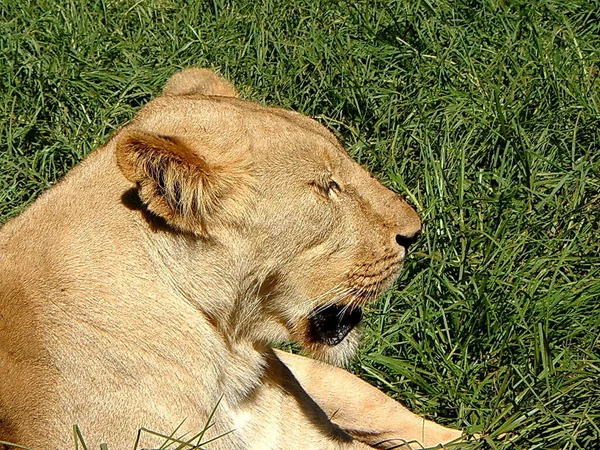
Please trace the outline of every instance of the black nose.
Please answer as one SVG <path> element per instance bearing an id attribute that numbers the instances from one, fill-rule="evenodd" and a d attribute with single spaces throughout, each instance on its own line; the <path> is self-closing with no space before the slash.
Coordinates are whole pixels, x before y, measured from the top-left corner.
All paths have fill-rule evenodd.
<path id="1" fill-rule="evenodd" d="M 407 250 L 418 238 L 421 232 L 420 230 L 410 235 L 405 235 L 397 234 L 396 237 L 396 242 Z"/>

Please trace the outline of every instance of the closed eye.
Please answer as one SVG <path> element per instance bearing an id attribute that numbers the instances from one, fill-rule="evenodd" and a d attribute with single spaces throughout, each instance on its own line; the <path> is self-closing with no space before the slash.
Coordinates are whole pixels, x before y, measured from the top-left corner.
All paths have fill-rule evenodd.
<path id="1" fill-rule="evenodd" d="M 324 197 L 332 199 L 337 197 L 342 191 L 342 189 L 338 182 L 332 179 L 329 174 L 325 174 L 316 180 L 309 183 L 311 185 Z"/>
<path id="2" fill-rule="evenodd" d="M 327 193 L 329 197 L 332 197 L 337 195 L 341 192 L 341 188 L 339 184 L 334 180 L 330 180 L 328 184 L 328 189 Z"/>

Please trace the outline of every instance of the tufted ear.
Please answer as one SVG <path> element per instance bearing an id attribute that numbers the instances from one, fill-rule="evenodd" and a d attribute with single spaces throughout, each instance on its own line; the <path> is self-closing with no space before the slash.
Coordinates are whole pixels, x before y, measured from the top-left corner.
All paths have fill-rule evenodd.
<path id="1" fill-rule="evenodd" d="M 197 94 L 211 96 L 216 96 L 237 97 L 238 93 L 232 84 L 211 70 L 204 68 L 188 68 L 171 76 L 163 89 L 163 95 L 168 96 L 191 95 Z"/>
<path id="2" fill-rule="evenodd" d="M 216 221 L 223 220 L 235 210 L 231 205 L 222 205 L 228 201 L 234 201 L 235 192 L 245 182 L 243 172 L 240 168 L 212 165 L 186 145 L 180 138 L 153 134 L 136 130 L 124 129 L 118 139 L 116 152 L 118 166 L 126 178 L 137 185 L 139 197 L 149 210 L 177 229 L 205 236 L 210 232 L 211 225 Z"/>

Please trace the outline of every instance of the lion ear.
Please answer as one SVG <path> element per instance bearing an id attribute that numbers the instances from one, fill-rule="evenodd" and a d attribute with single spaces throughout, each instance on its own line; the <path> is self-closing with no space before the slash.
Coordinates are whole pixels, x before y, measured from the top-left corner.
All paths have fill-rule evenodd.
<path id="1" fill-rule="evenodd" d="M 164 219 L 167 223 L 180 230 L 206 236 L 211 222 L 219 218 L 220 203 L 226 199 L 236 181 L 234 176 L 228 176 L 228 170 L 223 167 L 212 166 L 177 137 L 158 135 L 136 130 L 124 129 L 117 141 L 116 153 L 118 166 L 126 178 L 137 185 L 139 197 L 146 206 L 148 210 Z"/>
<path id="2" fill-rule="evenodd" d="M 232 84 L 211 70 L 204 68 L 188 68 L 171 76 L 163 89 L 163 95 L 168 96 L 195 95 L 196 94 L 210 96 L 238 97 L 238 93 Z"/>

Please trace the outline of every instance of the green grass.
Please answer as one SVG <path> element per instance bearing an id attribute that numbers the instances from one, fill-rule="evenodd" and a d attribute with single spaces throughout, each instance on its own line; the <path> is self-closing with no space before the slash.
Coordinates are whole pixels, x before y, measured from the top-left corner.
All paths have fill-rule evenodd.
<path id="1" fill-rule="evenodd" d="M 417 205 L 426 223 L 425 234 L 414 250 L 397 289 L 387 294 L 368 314 L 365 343 L 353 370 L 418 412 L 442 423 L 484 434 L 485 439 L 464 448 L 521 449 L 591 449 L 600 447 L 600 4 L 595 0 L 381 1 L 192 1 L 186 6 L 172 0 L 108 1 L 3 0 L 0 6 L 0 222 L 16 214 L 135 113 L 178 67 L 214 66 L 238 85 L 245 97 L 294 109 L 315 117 L 334 130 L 356 158 Z"/>

